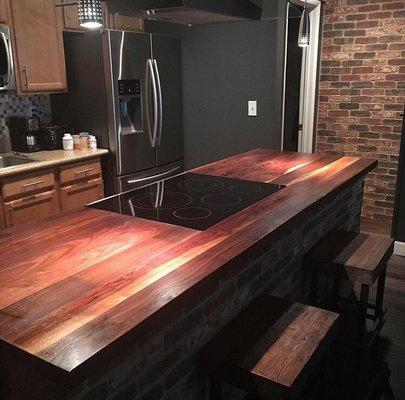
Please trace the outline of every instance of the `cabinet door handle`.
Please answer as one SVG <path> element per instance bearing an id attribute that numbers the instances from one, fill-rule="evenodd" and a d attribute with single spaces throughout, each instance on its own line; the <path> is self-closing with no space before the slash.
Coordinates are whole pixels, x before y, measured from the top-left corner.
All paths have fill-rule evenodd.
<path id="1" fill-rule="evenodd" d="M 45 182 L 43 181 L 45 180 L 41 180 L 34 182 L 25 184 L 22 186 L 24 190 L 28 188 L 33 186 L 37 186 Z"/>
<path id="2" fill-rule="evenodd" d="M 38 201 L 40 200 L 47 199 L 51 199 L 52 197 L 56 192 L 55 190 L 54 190 L 34 195 L 22 198 L 14 201 L 9 204 L 9 207 L 18 208 L 19 205 L 33 204 Z"/>
<path id="3" fill-rule="evenodd" d="M 97 178 L 99 179 L 90 180 L 79 183 L 62 188 L 62 190 L 64 190 L 67 192 L 74 192 L 81 189 L 85 188 L 89 188 L 97 186 L 101 186 L 103 185 L 103 181 L 101 178 Z"/>
<path id="4" fill-rule="evenodd" d="M 93 171 L 93 168 L 87 168 L 87 169 L 76 171 L 76 176 L 83 174 L 86 176 L 87 173 Z"/>
<path id="5" fill-rule="evenodd" d="M 24 84 L 26 87 L 27 89 L 29 86 L 29 80 L 28 71 L 28 67 L 24 66 L 23 68 L 23 72 L 25 81 Z"/>

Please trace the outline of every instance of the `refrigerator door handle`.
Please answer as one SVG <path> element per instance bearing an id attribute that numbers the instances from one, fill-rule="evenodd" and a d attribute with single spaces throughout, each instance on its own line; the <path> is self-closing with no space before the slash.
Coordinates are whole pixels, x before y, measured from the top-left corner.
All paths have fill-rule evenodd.
<path id="1" fill-rule="evenodd" d="M 140 178 L 129 180 L 127 180 L 128 185 L 129 184 L 140 183 L 151 180 L 155 180 L 160 178 L 164 178 L 164 177 L 172 174 L 176 171 L 181 169 L 181 167 L 180 166 L 176 166 L 176 167 L 170 170 L 159 174 L 147 176 L 147 177 Z"/>
<path id="2" fill-rule="evenodd" d="M 152 147 L 156 147 L 157 138 L 158 130 L 158 95 L 155 75 L 152 60 L 148 58 L 147 62 L 146 71 L 145 85 L 146 89 L 146 102 L 147 120 L 147 124 L 150 141 Z M 150 104 L 150 91 L 151 87 L 153 94 L 153 122 L 151 121 Z M 153 128 L 151 127 L 153 123 Z"/>
<path id="3" fill-rule="evenodd" d="M 158 64 L 156 59 L 154 59 L 153 62 L 154 71 L 156 76 L 157 89 L 158 95 L 158 125 L 157 146 L 160 146 L 162 137 L 163 119 L 163 104 L 162 93 L 162 89 L 159 71 Z"/>

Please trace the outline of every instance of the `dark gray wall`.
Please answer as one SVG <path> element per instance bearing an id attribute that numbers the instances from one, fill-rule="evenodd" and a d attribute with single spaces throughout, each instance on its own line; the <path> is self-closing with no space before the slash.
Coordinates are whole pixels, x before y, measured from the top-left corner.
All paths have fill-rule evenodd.
<path id="1" fill-rule="evenodd" d="M 179 35 L 182 39 L 182 54 L 183 74 L 185 162 L 187 168 L 198 166 L 227 156 L 259 147 L 280 148 L 281 131 L 282 88 L 285 24 L 283 19 L 275 20 L 238 22 L 234 23 L 186 27 L 162 23 L 147 23 L 147 30 L 151 32 Z M 270 1 L 266 14 L 282 15 L 285 9 L 285 1 Z M 258 100 L 258 117 L 252 118 L 247 115 L 247 100 Z M 280 10 L 269 10 L 277 6 Z"/>

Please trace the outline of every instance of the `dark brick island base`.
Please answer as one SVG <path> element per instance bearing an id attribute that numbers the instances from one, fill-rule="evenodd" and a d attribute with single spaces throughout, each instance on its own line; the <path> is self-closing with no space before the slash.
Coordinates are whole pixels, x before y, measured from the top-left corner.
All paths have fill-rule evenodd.
<path id="1" fill-rule="evenodd" d="M 324 209 L 309 218 L 305 218 L 297 224 L 288 229 L 284 238 L 268 244 L 268 250 L 245 261 L 243 266 L 236 266 L 238 273 L 220 281 L 214 292 L 206 293 L 201 302 L 185 308 L 181 318 L 173 322 L 159 334 L 153 335 L 145 342 L 128 350 L 127 357 L 118 362 L 115 368 L 111 368 L 108 373 L 91 382 L 82 389 L 75 399 L 115 399 L 119 400 L 134 399 L 150 400 L 155 399 L 200 400 L 207 399 L 207 378 L 198 365 L 197 353 L 199 349 L 255 297 L 264 292 L 293 300 L 308 301 L 309 291 L 309 279 L 302 266 L 301 258 L 310 248 L 332 228 L 336 226 L 355 231 L 359 230 L 363 191 L 361 181 L 334 196 L 326 203 Z M 326 281 L 323 287 L 325 296 L 329 286 Z"/>

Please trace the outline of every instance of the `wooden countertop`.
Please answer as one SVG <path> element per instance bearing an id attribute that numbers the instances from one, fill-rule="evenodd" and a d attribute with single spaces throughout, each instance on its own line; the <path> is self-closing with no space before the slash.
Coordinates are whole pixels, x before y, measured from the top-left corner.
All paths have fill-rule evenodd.
<path id="1" fill-rule="evenodd" d="M 283 184 L 286 188 L 202 232 L 152 221 L 91 209 L 84 209 L 54 218 L 25 230 L 6 231 L 0 235 L 0 343 L 11 350 L 24 355 L 36 365 L 56 378 L 69 379 L 73 376 L 84 376 L 88 370 L 140 338 L 164 322 L 166 314 L 177 313 L 187 299 L 205 296 L 201 286 L 226 270 L 225 265 L 265 238 L 276 239 L 283 235 L 283 228 L 317 207 L 321 207 L 327 196 L 364 176 L 377 165 L 375 161 L 349 157 L 298 154 L 259 149 L 196 169 L 192 172 Z"/>
<path id="2" fill-rule="evenodd" d="M 35 162 L 8 167 L 4 168 L 0 168 L 0 179 L 24 173 L 32 172 L 38 170 L 71 163 L 78 162 L 108 154 L 108 150 L 104 149 L 97 149 L 93 150 L 83 150 L 85 151 L 77 150 L 66 151 L 62 150 L 43 151 L 32 153 L 19 153 L 37 161 Z"/>

